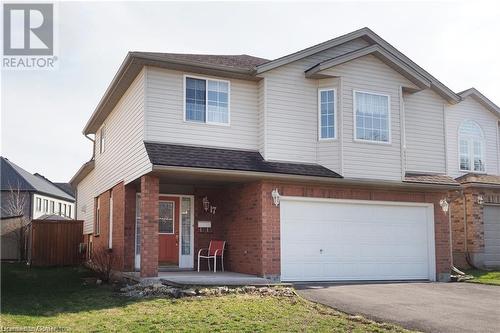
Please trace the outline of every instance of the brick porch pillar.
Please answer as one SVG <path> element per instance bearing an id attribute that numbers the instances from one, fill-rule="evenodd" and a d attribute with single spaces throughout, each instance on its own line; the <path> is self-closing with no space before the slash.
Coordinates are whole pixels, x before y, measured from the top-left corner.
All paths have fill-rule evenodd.
<path id="1" fill-rule="evenodd" d="M 136 191 L 135 184 L 127 184 L 125 187 L 124 210 L 124 264 L 124 271 L 134 271 L 135 265 L 135 237 L 136 203 Z"/>
<path id="2" fill-rule="evenodd" d="M 141 266 L 140 277 L 156 277 L 158 273 L 158 259 L 159 245 L 158 240 L 159 198 L 159 181 L 158 177 L 149 175 L 141 176 Z"/>

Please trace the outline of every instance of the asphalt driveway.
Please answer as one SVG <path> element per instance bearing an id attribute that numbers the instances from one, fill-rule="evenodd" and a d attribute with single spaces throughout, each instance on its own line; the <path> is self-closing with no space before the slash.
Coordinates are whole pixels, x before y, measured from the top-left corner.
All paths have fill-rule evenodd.
<path id="1" fill-rule="evenodd" d="M 396 323 L 406 328 L 427 332 L 500 332 L 500 286 L 493 286 L 465 283 L 377 283 L 375 284 L 322 284 L 296 285 L 297 290 L 300 295 L 310 300 L 327 305 L 346 313 L 363 315 L 374 320 Z"/>

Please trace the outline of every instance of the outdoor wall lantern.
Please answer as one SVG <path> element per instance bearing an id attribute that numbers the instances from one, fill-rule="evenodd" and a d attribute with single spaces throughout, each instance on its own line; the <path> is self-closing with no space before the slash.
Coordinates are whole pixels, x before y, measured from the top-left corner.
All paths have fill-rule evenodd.
<path id="1" fill-rule="evenodd" d="M 477 199 L 477 203 L 480 205 L 483 205 L 484 203 L 484 197 L 482 195 L 478 195 Z"/>
<path id="2" fill-rule="evenodd" d="M 276 207 L 279 206 L 280 202 L 280 196 L 279 192 L 277 188 L 276 188 L 272 191 L 271 195 L 272 195 L 273 202 Z"/>
<path id="3" fill-rule="evenodd" d="M 207 196 L 205 196 L 202 200 L 204 210 L 206 211 L 204 212 L 208 212 L 214 215 L 215 215 L 217 208 L 216 206 L 212 206 Z"/>
<path id="4" fill-rule="evenodd" d="M 207 196 L 206 196 L 204 197 L 203 197 L 202 201 L 204 210 L 207 212 L 208 211 L 210 207 L 210 203 Z"/>
<path id="5" fill-rule="evenodd" d="M 441 199 L 440 201 L 440 205 L 444 213 L 447 213 L 449 209 L 449 204 L 446 199 Z"/>

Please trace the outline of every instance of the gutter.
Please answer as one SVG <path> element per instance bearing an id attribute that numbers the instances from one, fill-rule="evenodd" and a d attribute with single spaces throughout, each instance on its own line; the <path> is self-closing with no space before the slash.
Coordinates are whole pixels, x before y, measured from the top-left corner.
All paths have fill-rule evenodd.
<path id="1" fill-rule="evenodd" d="M 460 185 L 442 184 L 418 183 L 394 181 L 382 181 L 373 179 L 345 178 L 314 176 L 265 172 L 221 169 L 214 169 L 190 167 L 169 166 L 159 165 L 153 165 L 152 172 L 168 172 L 180 174 L 187 174 L 208 175 L 224 177 L 230 176 L 251 179 L 262 179 L 273 180 L 313 182 L 322 183 L 346 185 L 369 186 L 373 186 L 377 187 L 384 186 L 398 188 L 432 189 L 441 191 L 457 189 Z"/>

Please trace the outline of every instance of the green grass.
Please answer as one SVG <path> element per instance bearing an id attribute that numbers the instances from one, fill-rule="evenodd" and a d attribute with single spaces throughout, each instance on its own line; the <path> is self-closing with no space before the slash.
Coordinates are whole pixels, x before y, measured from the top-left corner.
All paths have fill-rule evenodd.
<path id="1" fill-rule="evenodd" d="M 468 282 L 485 284 L 494 285 L 499 285 L 500 287 L 500 271 L 493 271 L 473 270 L 469 270 L 465 272 L 470 275 L 474 276 L 474 279 L 468 280 L 466 281 Z"/>
<path id="2" fill-rule="evenodd" d="M 407 332 L 393 325 L 375 323 L 362 318 L 345 315 L 329 308 L 309 302 L 297 296 L 289 298 L 237 295 L 203 298 L 165 299 L 156 298 L 139 300 L 117 296 L 110 286 L 84 285 L 81 279 L 91 274 L 83 268 L 37 268 L 29 269 L 19 264 L 2 264 L 1 299 L 1 313 L 0 318 L 2 327 L 23 326 L 40 326 L 63 327 L 66 331 L 89 332 L 156 332 L 179 331 L 214 332 L 274 332 L 278 331 L 299 332 Z"/>

